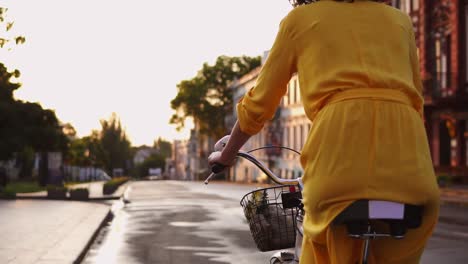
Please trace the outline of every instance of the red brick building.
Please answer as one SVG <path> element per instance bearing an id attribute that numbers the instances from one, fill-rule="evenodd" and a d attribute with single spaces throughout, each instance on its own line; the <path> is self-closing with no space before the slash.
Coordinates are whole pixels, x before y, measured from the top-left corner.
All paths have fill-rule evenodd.
<path id="1" fill-rule="evenodd" d="M 419 52 L 421 71 L 425 89 L 425 116 L 427 132 L 434 165 L 438 174 L 447 174 L 455 176 L 459 180 L 468 183 L 468 59 L 468 0 L 392 0 L 392 5 L 401 9 L 409 14 L 413 20 Z"/>

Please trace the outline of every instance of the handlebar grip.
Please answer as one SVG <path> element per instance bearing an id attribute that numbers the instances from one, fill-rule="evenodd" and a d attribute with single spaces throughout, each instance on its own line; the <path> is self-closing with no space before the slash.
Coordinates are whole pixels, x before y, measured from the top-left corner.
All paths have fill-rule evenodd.
<path id="1" fill-rule="evenodd" d="M 219 163 L 215 163 L 211 168 L 211 171 L 215 174 L 222 172 L 226 167 L 225 165 Z"/>

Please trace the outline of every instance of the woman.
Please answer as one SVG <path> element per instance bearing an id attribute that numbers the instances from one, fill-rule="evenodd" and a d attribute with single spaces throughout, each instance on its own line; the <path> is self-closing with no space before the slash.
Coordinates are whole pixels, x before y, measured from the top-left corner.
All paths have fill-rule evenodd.
<path id="1" fill-rule="evenodd" d="M 301 263 L 356 263 L 361 256 L 362 242 L 348 238 L 343 228 L 330 227 L 330 222 L 349 204 L 358 199 L 370 199 L 387 200 L 425 206 L 422 227 L 408 231 L 405 240 L 386 239 L 373 241 L 369 263 L 419 263 L 425 245 L 437 221 L 439 195 L 424 127 L 422 87 L 415 39 L 410 18 L 399 10 L 378 1 L 335 1 L 331 0 L 311 1 L 296 1 L 292 2 L 295 7 L 281 22 L 279 31 L 268 58 L 259 75 L 255 88 L 251 89 L 237 105 L 238 120 L 223 151 L 213 153 L 209 158 L 209 163 L 233 164 L 237 152 L 250 136 L 259 132 L 266 121 L 271 119 L 287 88 L 287 84 L 294 72 L 298 73 L 303 103 L 306 114 L 313 124 L 301 156 L 301 163 L 304 169 L 304 202 L 306 213 Z"/>

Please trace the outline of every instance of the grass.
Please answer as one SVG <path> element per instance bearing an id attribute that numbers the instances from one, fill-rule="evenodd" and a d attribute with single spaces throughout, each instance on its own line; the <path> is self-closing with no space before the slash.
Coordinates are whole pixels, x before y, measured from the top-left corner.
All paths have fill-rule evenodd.
<path id="1" fill-rule="evenodd" d="M 13 181 L 15 182 L 10 182 L 4 189 L 5 192 L 24 193 L 29 193 L 43 191 L 45 190 L 45 187 L 39 186 L 38 182 L 32 181 Z"/>

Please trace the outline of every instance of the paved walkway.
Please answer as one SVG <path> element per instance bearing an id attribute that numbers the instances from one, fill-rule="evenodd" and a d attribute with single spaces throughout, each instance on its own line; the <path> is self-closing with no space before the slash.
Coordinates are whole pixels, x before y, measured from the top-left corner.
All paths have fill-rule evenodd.
<path id="1" fill-rule="evenodd" d="M 86 202 L 46 200 L 47 192 L 41 192 L 17 195 L 23 199 L 11 200 L 0 200 L 0 264 L 54 264 L 73 263 L 80 258 L 96 233 L 111 211 L 111 205 L 121 202 L 114 199 L 123 195 L 128 184 L 123 184 L 113 195 L 102 195 L 102 189 L 103 181 L 76 185 L 72 188 L 87 187 L 90 191 L 90 198 L 101 201 L 90 200 Z"/>
<path id="2" fill-rule="evenodd" d="M 59 201 L 15 200 L 13 201 L 0 201 L 0 263 L 17 264 L 32 264 L 73 263 L 80 255 L 109 212 L 109 205 L 102 203 L 90 203 L 70 201 Z"/>

